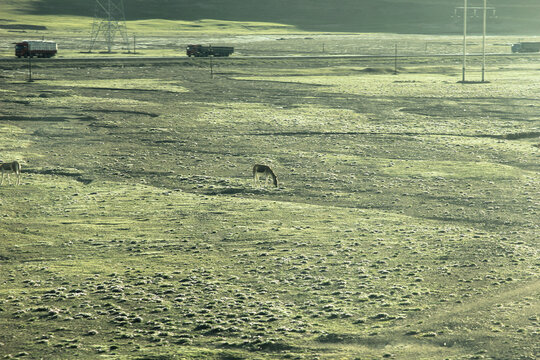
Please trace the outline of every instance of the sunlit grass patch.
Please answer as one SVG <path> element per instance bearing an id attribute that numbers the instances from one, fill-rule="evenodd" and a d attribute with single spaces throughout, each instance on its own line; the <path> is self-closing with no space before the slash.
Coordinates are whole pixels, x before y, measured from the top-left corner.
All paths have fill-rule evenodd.
<path id="1" fill-rule="evenodd" d="M 251 133 L 257 133 L 256 129 L 263 133 L 270 135 L 274 132 L 278 133 L 290 131 L 303 132 L 331 132 L 336 129 L 343 132 L 346 128 L 358 126 L 365 123 L 366 116 L 347 109 L 339 109 L 314 106 L 309 107 L 305 106 L 290 108 L 271 106 L 260 103 L 245 104 L 239 103 L 224 103 L 216 104 L 212 103 L 208 105 L 209 110 L 201 113 L 195 121 L 218 125 L 234 125 L 251 126 Z"/>
<path id="2" fill-rule="evenodd" d="M 13 125 L 9 125 L 4 123 L 0 125 L 0 161 L 6 161 L 4 162 L 15 160 L 22 160 L 23 158 L 22 152 L 31 145 L 31 141 L 25 138 L 21 140 L 21 136 L 26 132 L 24 130 L 18 127 Z"/>
<path id="3" fill-rule="evenodd" d="M 422 74 L 408 73 L 407 69 L 398 75 L 392 75 L 392 68 L 356 68 L 357 71 L 347 75 L 325 76 L 320 76 L 306 74 L 301 76 L 264 76 L 238 77 L 238 79 L 258 81 L 273 81 L 295 83 L 311 85 L 323 85 L 330 88 L 323 88 L 319 91 L 328 91 L 372 97 L 384 97 L 388 96 L 432 98 L 449 96 L 456 98 L 485 97 L 489 98 L 513 95 L 517 97 L 526 95 L 531 91 L 531 87 L 540 88 L 539 84 L 524 83 L 515 77 L 515 73 L 511 75 L 505 72 L 492 71 L 489 75 L 491 82 L 484 84 L 472 84 L 466 85 L 458 83 L 459 78 L 452 74 L 424 73 L 431 67 L 427 66 Z M 540 74 L 533 74 L 529 71 L 525 77 L 535 76 L 540 79 Z"/>
<path id="4" fill-rule="evenodd" d="M 51 86 L 66 87 L 76 87 L 89 88 L 119 90 L 132 90 L 155 91 L 163 91 L 179 93 L 188 91 L 187 89 L 174 81 L 159 79 L 112 79 L 110 80 L 79 80 L 73 81 L 51 80 L 44 80 L 43 82 Z"/>
<path id="5" fill-rule="evenodd" d="M 3 124 L 0 124 L 0 136 L 2 136 L 4 141 L 10 138 L 14 138 L 20 134 L 24 133 L 24 130 L 14 125 L 10 125 L 5 123 L 1 123 Z"/>
<path id="6" fill-rule="evenodd" d="M 57 105 L 69 105 L 75 103 L 82 105 L 96 105 L 103 106 L 107 105 L 112 106 L 144 106 L 157 105 L 151 101 L 142 101 L 133 99 L 121 98 L 113 98 L 95 97 L 75 95 L 67 95 L 65 96 L 53 96 L 45 98 L 30 98 L 27 100 L 37 103 L 47 104 L 48 106 Z M 122 85 L 116 84 L 120 87 Z"/>
<path id="7" fill-rule="evenodd" d="M 452 179 L 482 179 L 490 181 L 501 180 L 513 180 L 522 178 L 523 174 L 521 170 L 514 167 L 500 164 L 485 162 L 441 161 L 405 160 L 399 160 L 397 161 L 392 161 L 392 165 L 383 168 L 384 172 L 390 175 L 399 176 L 442 177 Z"/>
<path id="8" fill-rule="evenodd" d="M 300 31 L 295 27 L 290 25 L 284 24 L 265 22 L 241 21 L 231 21 L 215 19 L 204 19 L 192 21 L 166 20 L 162 19 L 151 19 L 145 20 L 128 21 L 126 25 L 136 32 L 164 32 L 177 31 L 189 33 L 206 34 L 226 34 L 230 33 L 235 34 L 251 34 L 259 32 L 286 33 L 296 33 Z"/>

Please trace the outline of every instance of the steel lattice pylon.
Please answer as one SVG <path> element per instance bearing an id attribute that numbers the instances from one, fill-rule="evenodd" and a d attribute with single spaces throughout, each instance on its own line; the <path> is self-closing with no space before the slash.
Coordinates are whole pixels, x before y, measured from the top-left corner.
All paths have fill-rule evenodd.
<path id="1" fill-rule="evenodd" d="M 111 52 L 114 40 L 117 33 L 120 33 L 127 51 L 129 52 L 129 41 L 127 35 L 127 31 L 124 11 L 123 0 L 96 0 L 96 6 L 94 19 L 92 27 L 91 41 L 89 51 L 92 52 L 97 39 L 101 34 L 104 38 L 109 53 Z"/>

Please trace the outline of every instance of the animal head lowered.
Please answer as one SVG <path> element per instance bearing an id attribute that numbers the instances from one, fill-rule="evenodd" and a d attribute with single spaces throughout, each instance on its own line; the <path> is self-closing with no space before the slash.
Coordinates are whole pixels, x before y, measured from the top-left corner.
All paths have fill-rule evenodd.
<path id="1" fill-rule="evenodd" d="M 19 162 L 18 161 L 14 161 L 12 162 L 4 163 L 0 162 L 0 169 L 2 174 L 1 177 L 0 185 L 3 184 L 4 176 L 4 174 L 7 172 L 8 181 L 11 185 L 10 177 L 10 173 L 15 173 L 17 178 L 17 185 L 20 185 L 21 171 L 21 166 Z"/>
<path id="2" fill-rule="evenodd" d="M 259 181 L 259 178 L 264 175 L 265 179 L 265 184 L 269 183 L 268 182 L 269 177 L 271 177 L 273 181 L 274 186 L 278 188 L 278 181 L 277 177 L 273 171 L 269 166 L 265 165 L 256 164 L 253 168 L 253 181 L 255 186 Z"/>

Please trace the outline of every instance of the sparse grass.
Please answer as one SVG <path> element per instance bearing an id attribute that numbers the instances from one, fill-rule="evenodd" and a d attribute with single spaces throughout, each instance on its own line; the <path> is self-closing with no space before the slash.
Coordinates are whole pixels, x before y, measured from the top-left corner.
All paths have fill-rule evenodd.
<path id="1" fill-rule="evenodd" d="M 206 62 L 119 64 L 39 63 L 37 82 L 28 84 L 14 76 L 1 78 L 0 137 L 2 160 L 20 159 L 23 164 L 23 186 L 0 186 L 0 328 L 1 353 L 25 358 L 120 358 L 257 359 L 351 359 L 368 357 L 406 359 L 535 358 L 540 288 L 538 280 L 537 239 L 539 186 L 537 97 L 539 76 L 524 60 L 498 58 L 504 73 L 493 75 L 491 84 L 456 85 L 450 59 L 434 67 L 422 64 L 422 58 L 403 65 L 399 75 L 364 69 L 387 69 L 388 63 L 360 63 L 356 60 L 233 60 L 216 63 L 216 77 L 210 80 Z M 253 188 L 250 171 L 253 163 L 269 163 L 280 178 L 280 188 Z"/>
<path id="2" fill-rule="evenodd" d="M 164 91 L 178 93 L 188 91 L 173 81 L 169 81 L 162 79 L 123 79 L 101 80 L 94 80 L 69 81 L 55 80 L 45 80 L 45 83 L 53 87 L 67 87 L 71 88 L 76 87 L 81 87 L 95 89 L 124 90 L 155 91 Z M 123 103 L 131 103 L 132 101 L 128 100 Z"/>

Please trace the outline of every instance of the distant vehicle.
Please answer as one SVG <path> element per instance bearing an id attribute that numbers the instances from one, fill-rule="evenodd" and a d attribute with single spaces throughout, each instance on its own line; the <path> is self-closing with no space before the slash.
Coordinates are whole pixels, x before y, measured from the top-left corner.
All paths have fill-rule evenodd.
<path id="1" fill-rule="evenodd" d="M 49 58 L 56 55 L 58 48 L 56 43 L 52 41 L 32 40 L 25 40 L 19 43 L 15 43 L 15 54 L 18 58 L 25 57 L 34 57 Z"/>
<path id="2" fill-rule="evenodd" d="M 511 49 L 513 53 L 525 53 L 536 52 L 540 52 L 540 42 L 520 42 L 512 45 Z"/>
<path id="3" fill-rule="evenodd" d="M 193 45 L 188 45 L 186 51 L 187 56 L 192 57 L 190 56 L 199 57 L 208 57 L 212 55 L 216 57 L 224 57 L 228 56 L 234 52 L 234 47 L 213 46 Z"/>

